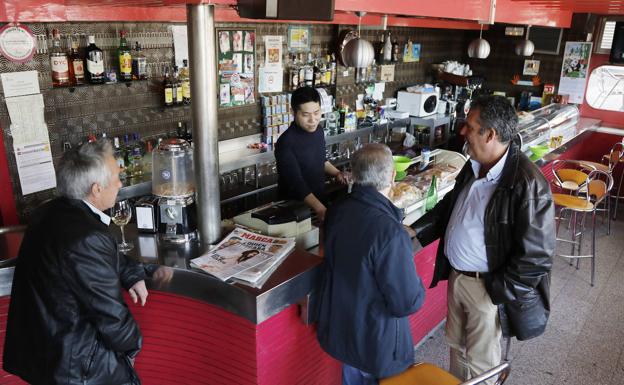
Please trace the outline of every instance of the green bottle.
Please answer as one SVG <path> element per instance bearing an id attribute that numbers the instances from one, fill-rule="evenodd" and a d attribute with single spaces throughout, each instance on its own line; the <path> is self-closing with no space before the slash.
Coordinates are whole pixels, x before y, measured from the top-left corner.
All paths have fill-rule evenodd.
<path id="1" fill-rule="evenodd" d="M 437 188 L 437 184 L 436 177 L 434 174 L 432 178 L 431 184 L 427 192 L 425 204 L 425 212 L 427 212 L 433 209 L 437 203 L 438 199 Z"/>

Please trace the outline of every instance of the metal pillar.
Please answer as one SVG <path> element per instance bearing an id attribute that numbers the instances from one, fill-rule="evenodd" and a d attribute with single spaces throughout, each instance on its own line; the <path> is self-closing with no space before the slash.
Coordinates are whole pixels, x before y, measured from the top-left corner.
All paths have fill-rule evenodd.
<path id="1" fill-rule="evenodd" d="M 190 68 L 192 72 L 191 77 L 192 111 L 194 147 L 194 164 L 197 193 L 197 210 L 200 239 L 204 246 L 216 243 L 221 237 L 218 143 L 217 97 L 218 93 L 216 78 L 216 45 L 214 19 L 214 5 L 204 4 L 187 5 L 187 21 Z"/>

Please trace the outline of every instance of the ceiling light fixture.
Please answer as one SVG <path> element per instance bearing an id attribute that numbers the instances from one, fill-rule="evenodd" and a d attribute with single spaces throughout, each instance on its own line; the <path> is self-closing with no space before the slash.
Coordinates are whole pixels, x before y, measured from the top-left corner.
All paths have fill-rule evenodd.
<path id="1" fill-rule="evenodd" d="M 515 49 L 515 53 L 519 56 L 532 56 L 534 52 L 535 47 L 533 42 L 528 39 L 531 26 L 527 26 L 527 27 L 525 39 L 521 41 L 516 45 Z"/>
<path id="2" fill-rule="evenodd" d="M 480 33 L 479 38 L 474 40 L 469 44 L 468 51 L 468 57 L 473 58 L 484 59 L 488 57 L 490 52 L 490 46 L 488 42 L 484 39 L 482 37 L 483 24 L 480 23 Z"/>

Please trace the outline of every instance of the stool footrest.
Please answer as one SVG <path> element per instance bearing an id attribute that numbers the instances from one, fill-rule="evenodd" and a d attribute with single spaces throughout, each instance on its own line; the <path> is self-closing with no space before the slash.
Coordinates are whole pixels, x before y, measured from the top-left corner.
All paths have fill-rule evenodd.
<path id="1" fill-rule="evenodd" d="M 591 258 L 594 256 L 590 255 L 571 255 L 557 254 L 556 256 L 562 257 L 565 258 Z"/>

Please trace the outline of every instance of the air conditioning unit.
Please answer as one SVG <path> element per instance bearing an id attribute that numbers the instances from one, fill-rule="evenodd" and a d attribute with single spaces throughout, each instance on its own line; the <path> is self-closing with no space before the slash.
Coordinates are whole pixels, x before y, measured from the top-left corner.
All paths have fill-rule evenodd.
<path id="1" fill-rule="evenodd" d="M 258 19 L 300 20 L 311 21 L 333 21 L 334 15 L 334 0 L 318 0 L 314 1 L 306 0 L 238 0 L 237 5 L 239 16 L 243 18 Z"/>

